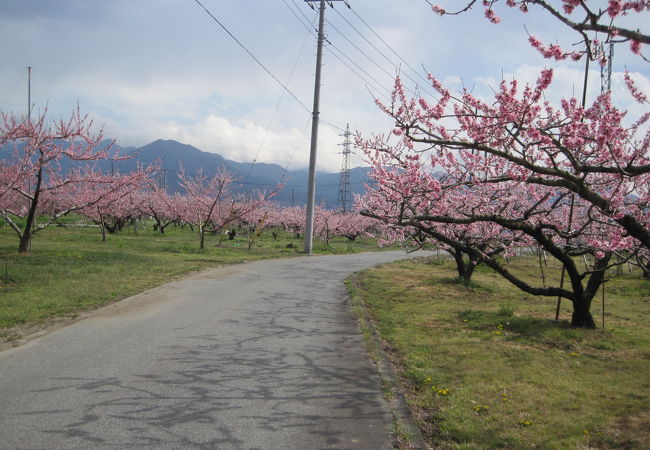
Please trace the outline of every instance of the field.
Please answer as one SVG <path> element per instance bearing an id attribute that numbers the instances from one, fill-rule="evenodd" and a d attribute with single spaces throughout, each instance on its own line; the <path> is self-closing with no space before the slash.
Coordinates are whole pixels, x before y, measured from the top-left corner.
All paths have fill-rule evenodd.
<path id="1" fill-rule="evenodd" d="M 168 226 L 164 235 L 154 231 L 150 222 L 138 223 L 138 230 L 131 227 L 107 236 L 106 242 L 102 242 L 99 227 L 79 226 L 79 217 L 71 217 L 60 226 L 44 230 L 33 239 L 32 255 L 17 255 L 17 237 L 9 227 L 0 221 L 0 343 L 20 340 L 25 335 L 57 322 L 74 320 L 79 314 L 127 297 L 195 271 L 218 266 L 268 258 L 301 256 L 303 244 L 290 233 L 281 231 L 275 240 L 269 232 L 264 232 L 249 251 L 248 238 L 242 234 L 231 240 L 224 236 L 208 235 L 205 250 L 199 250 L 198 234 L 187 228 Z M 353 242 L 343 238 L 334 239 L 327 247 L 314 238 L 314 253 L 354 252 L 378 248 L 375 242 L 359 238 Z"/>
<path id="2" fill-rule="evenodd" d="M 435 258 L 394 264 L 361 273 L 350 279 L 349 286 L 366 335 L 372 334 L 368 321 L 373 322 L 382 346 L 400 377 L 401 386 L 425 439 L 435 448 L 454 449 L 523 448 L 650 448 L 650 281 L 642 279 L 639 272 L 629 273 L 628 268 L 606 283 L 604 329 L 602 325 L 602 299 L 600 293 L 591 310 L 600 329 L 592 330 L 573 329 L 569 326 L 570 312 L 568 302 L 564 302 L 560 321 L 554 321 L 556 300 L 533 297 L 518 290 L 487 268 L 479 266 L 471 283 L 458 283 L 452 262 Z M 536 259 L 529 257 L 516 259 L 513 263 L 531 279 L 541 275 Z M 551 265 L 544 268 L 547 281 L 558 277 L 558 268 Z M 370 354 L 378 354 L 372 339 L 368 339 Z M 407 436 L 402 436 L 403 446 L 407 446 Z"/>

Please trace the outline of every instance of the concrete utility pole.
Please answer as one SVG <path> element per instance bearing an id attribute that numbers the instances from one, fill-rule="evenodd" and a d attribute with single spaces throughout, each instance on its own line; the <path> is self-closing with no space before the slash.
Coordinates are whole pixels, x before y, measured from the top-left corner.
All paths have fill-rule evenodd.
<path id="1" fill-rule="evenodd" d="M 310 155 L 308 186 L 306 222 L 304 236 L 304 252 L 310 256 L 312 252 L 315 199 L 315 179 L 317 152 L 319 115 L 320 88 L 321 80 L 322 52 L 324 37 L 324 22 L 325 0 L 320 0 L 320 6 L 316 70 L 313 107 L 312 116 L 312 125 Z"/>
<path id="2" fill-rule="evenodd" d="M 319 2 L 319 21 L 316 70 L 315 80 L 314 99 L 312 114 L 312 127 L 310 156 L 307 203 L 307 215 L 304 236 L 304 252 L 310 256 L 312 252 L 314 215 L 315 203 L 315 180 L 317 153 L 319 114 L 320 91 L 321 79 L 322 53 L 324 38 L 324 26 L 325 0 L 304 0 L 309 4 L 315 2 Z M 327 0 L 331 7 L 333 1 L 344 1 L 349 6 L 346 0 Z"/>
<path id="3" fill-rule="evenodd" d="M 32 67 L 28 65 L 28 107 L 27 112 L 28 124 L 31 125 L 31 71 Z M 29 241 L 29 250 L 30 256 L 32 253 L 32 238 Z M 28 191 L 31 196 L 31 176 L 28 183 Z M 35 221 L 35 218 L 32 218 L 32 225 Z"/>
<path id="4" fill-rule="evenodd" d="M 319 1 L 319 20 L 316 71 L 315 79 L 314 100 L 312 114 L 312 127 L 309 171 L 307 205 L 307 215 L 305 228 L 304 251 L 307 255 L 312 255 L 313 232 L 315 201 L 315 180 L 317 153 L 319 114 L 320 91 L 321 79 L 322 55 L 324 36 L 324 26 L 325 0 L 303 0 L 309 4 Z M 333 1 L 342 1 L 349 7 L 347 0 L 327 0 L 328 4 L 333 8 Z"/>

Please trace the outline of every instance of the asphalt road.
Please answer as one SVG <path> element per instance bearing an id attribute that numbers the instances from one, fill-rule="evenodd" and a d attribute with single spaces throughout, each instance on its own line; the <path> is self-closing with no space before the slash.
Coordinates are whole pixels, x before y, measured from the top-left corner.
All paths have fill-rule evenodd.
<path id="1" fill-rule="evenodd" d="M 110 306 L 78 322 L 23 345 L 0 353 L 0 449 L 175 448 L 238 449 L 390 449 L 390 417 L 376 371 L 367 358 L 342 280 L 354 271 L 407 256 L 402 251 L 339 256 L 320 256 L 264 261 L 212 270 L 160 287 Z"/>

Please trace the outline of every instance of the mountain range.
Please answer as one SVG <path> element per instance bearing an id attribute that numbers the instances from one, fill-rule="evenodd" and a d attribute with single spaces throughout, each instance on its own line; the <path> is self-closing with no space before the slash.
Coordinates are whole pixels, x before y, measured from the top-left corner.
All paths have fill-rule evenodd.
<path id="1" fill-rule="evenodd" d="M 245 163 L 228 160 L 219 154 L 202 151 L 195 147 L 172 140 L 158 140 L 139 148 L 129 147 L 120 149 L 120 154 L 132 156 L 129 160 L 115 162 L 113 168 L 125 172 L 133 170 L 138 163 L 145 165 L 160 161 L 161 169 L 158 175 L 160 186 L 164 186 L 168 192 L 178 192 L 183 190 L 179 183 L 178 173 L 182 165 L 188 174 L 195 174 L 200 168 L 208 176 L 214 175 L 221 166 L 235 177 L 234 187 L 236 191 L 243 192 L 258 190 L 272 190 L 281 181 L 285 187 L 272 200 L 283 206 L 296 205 L 300 206 L 306 204 L 307 195 L 308 169 L 286 171 L 283 167 L 277 164 L 261 163 Z M 340 173 L 317 171 L 316 178 L 316 203 L 331 208 L 341 208 L 339 191 Z M 370 167 L 358 167 L 349 170 L 349 207 L 352 202 L 352 194 L 363 194 L 365 183 L 370 183 L 368 176 Z M 111 168 L 106 166 L 102 168 L 107 170 Z"/>
<path id="2" fill-rule="evenodd" d="M 161 166 L 161 171 L 157 174 L 159 185 L 171 193 L 183 191 L 178 176 L 182 165 L 190 176 L 202 168 L 204 174 L 212 177 L 221 166 L 234 176 L 233 188 L 238 192 L 274 189 L 281 181 L 284 187 L 272 200 L 283 206 L 305 205 L 307 197 L 308 169 L 286 171 L 283 167 L 277 164 L 261 163 L 245 163 L 228 160 L 219 154 L 202 151 L 195 147 L 172 140 L 157 140 L 142 147 L 118 147 L 121 156 L 131 156 L 130 159 L 115 161 L 98 161 L 96 167 L 104 172 L 115 171 L 126 173 L 133 171 L 139 163 L 145 166 L 158 162 Z M 332 209 L 341 208 L 339 191 L 340 173 L 316 171 L 316 203 Z M 368 177 L 370 167 L 358 167 L 349 170 L 349 202 L 347 206 L 351 206 L 353 194 L 363 194 L 366 184 L 371 182 Z M 11 143 L 0 147 L 0 160 L 10 158 L 13 153 Z M 64 159 L 61 163 L 64 173 L 75 163 Z M 108 146 L 112 142 L 107 140 L 101 143 L 99 148 Z"/>

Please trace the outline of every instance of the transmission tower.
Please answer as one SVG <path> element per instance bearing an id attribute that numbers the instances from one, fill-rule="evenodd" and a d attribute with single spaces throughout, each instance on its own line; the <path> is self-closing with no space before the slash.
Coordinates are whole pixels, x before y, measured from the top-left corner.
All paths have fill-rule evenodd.
<path id="1" fill-rule="evenodd" d="M 612 65 L 614 54 L 614 43 L 610 41 L 609 46 L 609 54 L 607 58 L 607 62 L 605 65 L 601 65 L 601 92 L 603 92 L 611 90 Z M 599 49 L 604 56 L 604 46 L 601 42 Z"/>
<path id="2" fill-rule="evenodd" d="M 351 132 L 347 123 L 346 130 L 342 136 L 344 137 L 343 147 L 342 156 L 343 154 L 343 159 L 339 182 L 339 191 L 337 203 L 340 205 L 342 212 L 347 212 L 351 210 L 350 173 L 350 159 L 352 142 L 351 141 Z"/>

